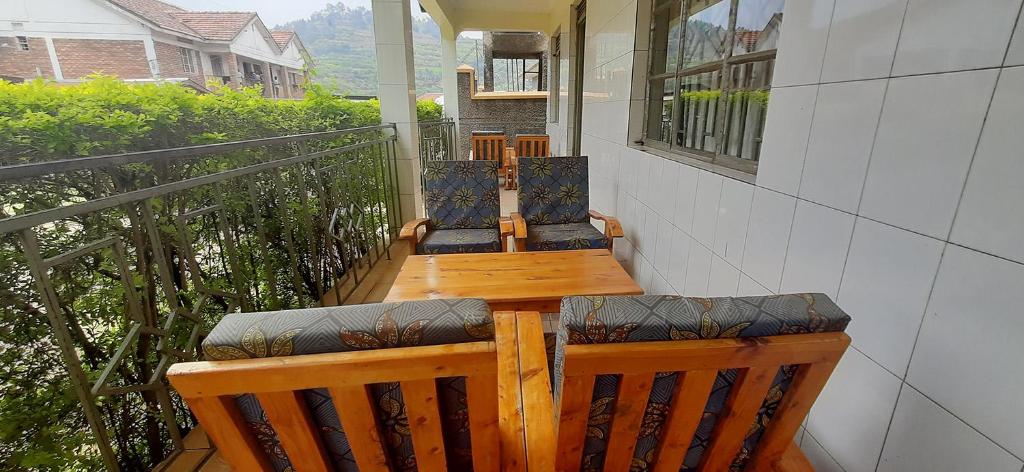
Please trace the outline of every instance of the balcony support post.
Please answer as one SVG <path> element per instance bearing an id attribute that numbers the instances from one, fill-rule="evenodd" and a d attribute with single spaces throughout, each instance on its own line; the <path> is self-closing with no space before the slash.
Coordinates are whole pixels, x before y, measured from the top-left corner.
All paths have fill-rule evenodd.
<path id="1" fill-rule="evenodd" d="M 380 102 L 382 123 L 395 123 L 397 135 L 397 150 L 396 161 L 402 218 L 409 219 L 424 214 L 421 186 L 419 176 L 420 172 L 418 128 L 412 34 L 412 21 L 410 5 L 407 0 L 372 0 L 374 37 L 378 67 L 378 91 Z"/>

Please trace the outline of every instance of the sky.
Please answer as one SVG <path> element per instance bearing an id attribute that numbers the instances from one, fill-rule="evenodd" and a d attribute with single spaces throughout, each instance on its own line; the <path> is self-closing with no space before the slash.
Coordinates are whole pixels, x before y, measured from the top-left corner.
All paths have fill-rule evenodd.
<path id="1" fill-rule="evenodd" d="M 320 10 L 328 3 L 338 3 L 340 0 L 290 0 L 286 1 L 276 0 L 165 0 L 171 3 L 192 10 L 256 11 L 267 26 L 272 27 L 294 20 L 305 18 L 314 12 Z M 371 0 L 341 0 L 346 6 L 371 8 Z M 411 0 L 413 5 L 412 10 L 414 15 L 421 15 L 426 16 L 420 9 L 417 1 Z"/>

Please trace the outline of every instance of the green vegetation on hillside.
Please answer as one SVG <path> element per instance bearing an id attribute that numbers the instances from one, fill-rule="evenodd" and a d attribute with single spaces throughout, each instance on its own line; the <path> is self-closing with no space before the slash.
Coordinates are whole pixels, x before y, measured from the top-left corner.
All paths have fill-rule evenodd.
<path id="1" fill-rule="evenodd" d="M 346 94 L 377 95 L 376 61 L 374 45 L 372 12 L 363 7 L 351 8 L 339 2 L 328 6 L 306 19 L 293 21 L 280 26 L 280 28 L 295 31 L 314 58 L 315 82 Z M 438 26 L 429 18 L 414 18 L 413 25 L 416 83 L 417 93 L 441 92 L 441 63 L 440 32 Z M 457 46 L 460 63 L 467 63 L 479 69 L 478 58 L 483 54 L 478 40 L 460 38 Z"/>

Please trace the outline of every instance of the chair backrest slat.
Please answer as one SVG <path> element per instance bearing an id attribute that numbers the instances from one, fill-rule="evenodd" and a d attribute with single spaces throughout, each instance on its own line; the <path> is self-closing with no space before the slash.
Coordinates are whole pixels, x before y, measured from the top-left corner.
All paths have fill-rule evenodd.
<path id="1" fill-rule="evenodd" d="M 447 466 L 437 390 L 435 379 L 424 379 L 401 382 L 401 390 L 404 401 L 418 470 L 448 470 Z"/>
<path id="2" fill-rule="evenodd" d="M 621 375 L 618 386 L 617 400 L 615 405 L 608 445 L 608 451 L 604 464 L 605 470 L 616 471 L 629 471 L 641 425 L 655 375 L 654 372 Z"/>
<path id="3" fill-rule="evenodd" d="M 284 392 L 265 392 L 257 394 L 257 398 L 268 419 L 279 436 L 281 444 L 289 458 L 295 472 L 328 472 L 332 469 L 323 445 L 319 439 L 318 428 L 311 416 L 302 393 L 294 390 Z"/>
<path id="4" fill-rule="evenodd" d="M 238 470 L 245 470 L 263 472 L 271 472 L 275 470 L 261 450 L 261 446 L 248 426 L 245 419 L 232 396 L 186 397 L 187 403 L 199 422 L 204 426 L 205 433 L 217 444 L 218 453 Z"/>
<path id="5" fill-rule="evenodd" d="M 374 414 L 373 399 L 368 387 L 364 385 L 330 387 L 329 392 L 341 423 L 344 430 L 353 433 L 346 435 L 356 463 L 361 472 L 387 472 L 391 470 L 388 457 L 384 447 Z"/>
<path id="6" fill-rule="evenodd" d="M 471 147 L 473 151 L 473 160 L 482 160 L 495 161 L 500 163 L 503 157 L 507 139 L 505 135 L 473 135 L 471 138 Z"/>
<path id="7" fill-rule="evenodd" d="M 779 368 L 761 367 L 741 369 L 712 433 L 710 444 L 702 456 L 699 469 L 708 471 L 715 470 L 728 470 L 748 433 Z"/>
<path id="8" fill-rule="evenodd" d="M 654 467 L 654 472 L 678 472 L 681 468 L 685 457 L 704 412 L 704 408 L 718 373 L 716 370 L 695 370 L 682 373 L 675 386 L 663 429 L 663 438 L 655 453 L 658 460 Z"/>
<path id="9" fill-rule="evenodd" d="M 467 394 L 467 411 L 469 415 L 469 421 L 471 440 L 474 449 L 481 451 L 499 451 L 500 441 L 498 426 L 494 419 L 498 417 L 497 375 L 478 375 L 468 377 L 466 382 Z M 501 468 L 498 454 L 473 454 L 473 470 L 480 472 L 497 472 Z"/>
<path id="10" fill-rule="evenodd" d="M 559 426 L 558 431 L 556 470 L 580 470 L 584 442 L 586 435 L 595 381 L 595 376 L 591 374 L 573 376 L 567 375 L 563 383 L 559 405 L 557 405 Z"/>
<path id="11" fill-rule="evenodd" d="M 550 157 L 550 137 L 547 135 L 517 135 L 515 139 L 515 147 L 517 156 L 524 157 Z"/>

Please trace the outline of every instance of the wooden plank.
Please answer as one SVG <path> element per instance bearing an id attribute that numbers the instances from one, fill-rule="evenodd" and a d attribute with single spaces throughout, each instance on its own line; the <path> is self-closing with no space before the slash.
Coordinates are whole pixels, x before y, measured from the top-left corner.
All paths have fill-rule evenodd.
<path id="1" fill-rule="evenodd" d="M 619 383 L 606 456 L 604 463 L 604 471 L 616 471 L 629 472 L 639 432 L 655 375 L 654 371 L 644 374 L 627 374 L 622 376 Z"/>
<path id="2" fill-rule="evenodd" d="M 378 422 L 374 414 L 376 410 L 373 398 L 366 385 L 354 385 L 329 388 L 329 392 L 359 469 L 363 472 L 388 472 L 390 469 L 388 457 L 382 441 Z"/>
<path id="3" fill-rule="evenodd" d="M 169 369 L 167 376 L 182 396 L 191 397 L 312 389 L 330 386 L 348 386 L 443 377 L 469 376 L 495 372 L 494 342 L 477 342 L 446 345 L 406 347 L 402 348 L 224 361 L 177 363 Z M 344 376 L 336 375 L 340 371 L 346 372 Z"/>
<path id="4" fill-rule="evenodd" d="M 498 392 L 496 375 L 477 375 L 466 379 L 469 422 L 472 450 L 473 470 L 479 472 L 497 472 L 500 467 L 500 454 L 495 454 L 500 448 L 500 440 L 498 426 Z"/>
<path id="5" fill-rule="evenodd" d="M 391 302 L 413 300 L 451 298 L 481 298 L 491 303 L 499 303 L 544 300 L 557 301 L 565 296 L 580 295 L 628 295 L 643 294 L 642 290 L 606 249 L 591 250 L 527 252 L 412 256 L 408 258 L 385 301 Z"/>
<path id="6" fill-rule="evenodd" d="M 555 449 L 557 442 L 555 429 L 552 392 L 546 354 L 544 335 L 540 314 L 535 312 L 516 313 L 519 348 L 519 359 L 528 470 L 537 471 L 550 471 L 555 469 Z"/>
<path id="7" fill-rule="evenodd" d="M 301 392 L 295 391 L 267 392 L 256 394 L 257 398 L 288 457 L 295 472 L 326 472 L 332 469 L 318 433 L 319 429 L 311 416 Z"/>
<path id="8" fill-rule="evenodd" d="M 576 471 L 580 469 L 595 380 L 595 376 L 577 376 L 565 378 L 563 382 L 561 401 L 561 409 L 559 417 L 556 465 L 556 470 L 563 471 Z"/>
<path id="9" fill-rule="evenodd" d="M 654 472 L 677 472 L 681 467 L 701 419 L 718 371 L 714 370 L 680 372 L 662 431 L 654 466 Z"/>
<path id="10" fill-rule="evenodd" d="M 413 443 L 417 467 L 420 470 L 446 470 L 447 466 L 440 414 L 438 396 L 435 379 L 426 379 L 401 382 L 401 389 Z"/>
<path id="11" fill-rule="evenodd" d="M 731 390 L 728 398 L 719 416 L 711 436 L 708 448 L 704 451 L 698 470 L 713 471 L 721 471 L 728 470 L 755 420 L 757 412 L 762 404 L 776 374 L 779 366 L 773 367 L 757 367 L 744 370 L 740 372 Z"/>
<path id="12" fill-rule="evenodd" d="M 185 397 L 186 402 L 225 460 L 238 470 L 273 472 L 274 469 L 263 451 L 261 446 L 252 434 L 236 404 L 234 398 L 229 396 L 219 397 Z"/>
<path id="13" fill-rule="evenodd" d="M 785 335 L 754 338 L 740 338 L 697 340 L 684 342 L 668 341 L 637 343 L 585 344 L 566 346 L 566 357 L 565 370 L 567 376 L 649 372 L 654 371 L 663 372 L 758 367 L 825 362 L 844 351 L 850 339 L 843 332 Z"/>
<path id="14" fill-rule="evenodd" d="M 795 442 L 791 442 L 780 459 L 773 463 L 770 469 L 750 469 L 753 470 L 769 470 L 777 472 L 814 472 L 813 466 L 800 449 Z"/>
<path id="15" fill-rule="evenodd" d="M 773 462 L 779 461 L 791 443 L 802 422 L 836 366 L 836 362 L 801 365 L 782 399 L 758 444 L 750 463 L 754 470 L 767 470 Z"/>
<path id="16" fill-rule="evenodd" d="M 514 312 L 495 312 L 494 316 L 495 326 L 495 339 L 497 350 L 499 424 L 501 471 L 518 471 L 526 468 L 526 456 L 524 434 L 518 352 L 517 327 L 517 320 Z"/>

